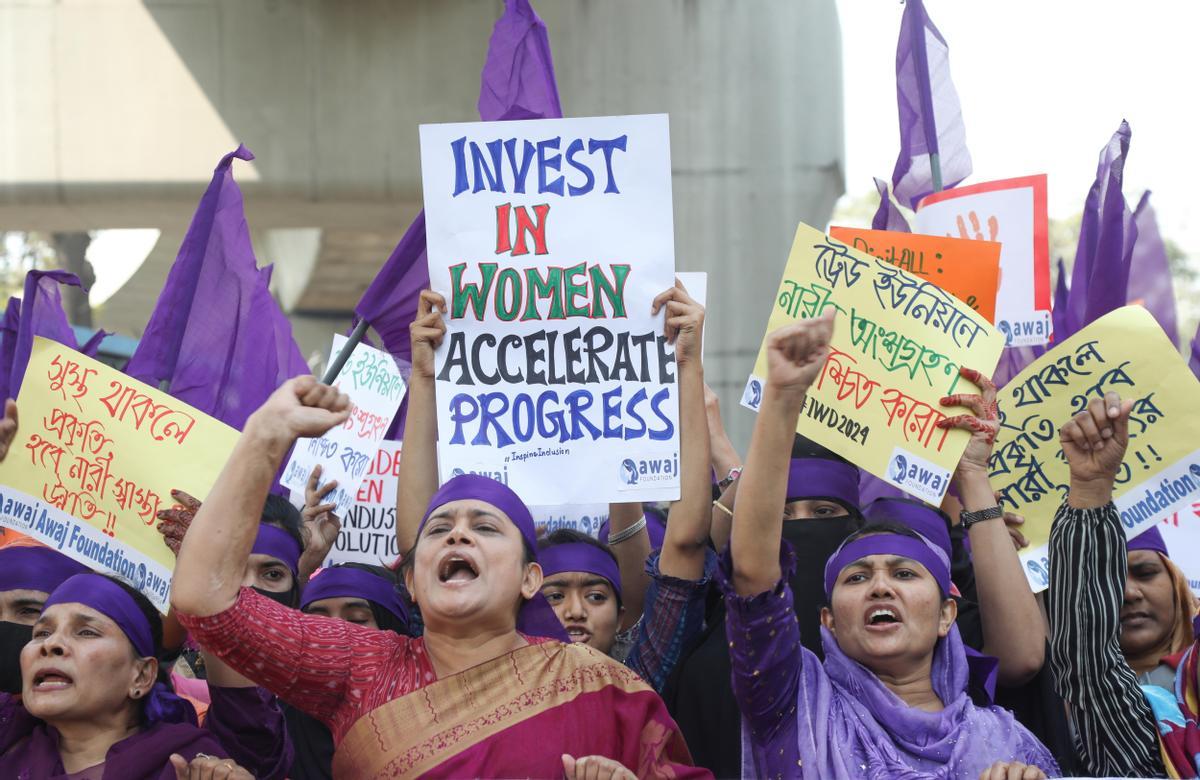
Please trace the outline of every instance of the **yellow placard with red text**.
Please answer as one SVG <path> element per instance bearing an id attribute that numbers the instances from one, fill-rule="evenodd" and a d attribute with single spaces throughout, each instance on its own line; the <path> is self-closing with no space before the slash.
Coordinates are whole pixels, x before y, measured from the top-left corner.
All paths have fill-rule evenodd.
<path id="1" fill-rule="evenodd" d="M 202 499 L 209 492 L 239 435 L 237 431 L 167 395 L 57 342 L 39 337 L 34 342 L 18 400 L 20 429 L 0 470 L 0 525 L 27 535 L 96 570 L 115 574 L 139 588 L 163 613 L 167 610 L 174 557 L 156 529 L 158 510 L 171 506 L 170 490 L 180 489 Z"/>
<path id="2" fill-rule="evenodd" d="M 770 305 L 767 334 L 800 318 L 814 317 L 830 306 L 838 310 L 829 358 L 807 395 L 796 431 L 910 494 L 936 504 L 943 497 L 969 436 L 965 431 L 938 428 L 937 422 L 964 411 L 943 408 L 938 399 L 956 392 L 979 392 L 958 373 L 961 366 L 990 374 L 996 366 L 1005 338 L 974 310 L 933 283 L 801 224 L 798 228 L 780 286 Z M 757 412 L 766 389 L 767 361 L 764 341 L 741 403 Z"/>
<path id="3" fill-rule="evenodd" d="M 967 304 L 989 322 L 994 324 L 1000 269 L 1001 244 L 993 241 L 973 240 L 901 232 L 863 229 L 832 226 L 829 235 L 856 249 L 881 259 L 935 284 Z"/>

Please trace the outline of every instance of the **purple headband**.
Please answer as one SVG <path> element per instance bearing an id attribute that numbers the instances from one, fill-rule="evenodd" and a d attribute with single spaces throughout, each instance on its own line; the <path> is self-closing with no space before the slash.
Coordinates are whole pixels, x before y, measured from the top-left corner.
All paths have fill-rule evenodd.
<path id="1" fill-rule="evenodd" d="M 472 474 L 462 474 L 447 481 L 434 495 L 430 501 L 418 530 L 418 535 L 431 515 L 440 507 L 453 501 L 467 499 L 476 500 L 490 504 L 504 512 L 518 529 L 531 550 L 536 554 L 537 545 L 535 524 L 528 508 L 518 495 L 506 485 L 494 479 Z"/>
<path id="2" fill-rule="evenodd" d="M 298 565 L 301 554 L 301 547 L 299 543 L 293 536 L 283 529 L 261 522 L 251 553 L 271 556 L 281 561 L 287 565 L 294 575 L 298 574 Z"/>
<path id="3" fill-rule="evenodd" d="M 899 523 L 918 533 L 926 539 L 939 547 L 949 559 L 952 555 L 948 521 L 944 513 L 933 507 L 908 499 L 884 497 L 874 501 L 864 509 L 863 514 L 868 521 L 875 522 L 890 521 Z"/>
<path id="4" fill-rule="evenodd" d="M 943 552 L 932 543 L 923 538 L 917 539 L 894 533 L 885 532 L 861 537 L 845 543 L 830 557 L 825 566 L 825 595 L 830 598 L 839 574 L 846 566 L 870 555 L 884 554 L 904 557 L 922 564 L 936 580 L 944 597 L 951 593 L 951 585 L 949 561 Z"/>
<path id="5" fill-rule="evenodd" d="M 1153 526 L 1127 542 L 1127 551 L 1130 552 L 1138 550 L 1149 550 L 1158 552 L 1166 558 L 1170 557 L 1164 540 L 1160 532 L 1156 526 Z"/>
<path id="6" fill-rule="evenodd" d="M 608 581 L 615 592 L 618 601 L 622 599 L 620 572 L 617 564 L 612 555 L 604 550 L 586 542 L 573 542 L 552 545 L 544 548 L 539 552 L 539 560 L 546 578 L 564 572 L 583 572 L 593 574 Z"/>
<path id="7" fill-rule="evenodd" d="M 502 483 L 487 477 L 470 474 L 462 474 L 447 481 L 434 495 L 430 501 L 418 530 L 418 536 L 431 515 L 440 507 L 453 501 L 467 499 L 476 500 L 492 505 L 506 514 L 520 532 L 534 561 L 538 560 L 535 524 L 528 508 L 516 493 Z M 571 642 L 562 624 L 543 595 L 539 592 L 522 606 L 517 621 L 517 629 L 527 635 L 543 636 L 565 642 Z"/>
<path id="8" fill-rule="evenodd" d="M 92 608 L 112 619 L 127 637 L 139 657 L 156 657 L 151 626 L 146 616 L 131 595 L 119 585 L 105 576 L 92 573 L 84 573 L 72 576 L 56 588 L 45 603 L 44 609 L 62 603 L 78 603 Z M 147 722 L 186 723 L 197 726 L 196 714 L 192 705 L 180 697 L 165 683 L 157 682 L 152 685 L 145 700 L 143 714 Z"/>
<path id="9" fill-rule="evenodd" d="M 44 547 L 10 546 L 0 549 L 0 591 L 24 589 L 51 593 L 67 579 L 77 574 L 87 573 L 89 568 L 54 550 Z"/>
<path id="10" fill-rule="evenodd" d="M 75 574 L 56 588 L 45 602 L 43 610 L 62 603 L 80 603 L 106 615 L 118 625 L 128 638 L 139 657 L 155 656 L 155 652 L 150 625 L 146 617 L 129 593 L 107 577 L 92 573 Z"/>
<path id="11" fill-rule="evenodd" d="M 386 610 L 406 624 L 409 620 L 408 611 L 394 585 L 382 577 L 358 568 L 347 566 L 339 566 L 322 570 L 312 578 L 303 591 L 300 607 L 304 611 L 314 602 L 330 598 L 361 598 L 373 603 Z"/>
<path id="12" fill-rule="evenodd" d="M 843 505 L 853 513 L 859 513 L 859 469 L 848 463 L 823 458 L 805 457 L 790 460 L 787 488 L 787 501 L 825 499 L 833 500 Z"/>

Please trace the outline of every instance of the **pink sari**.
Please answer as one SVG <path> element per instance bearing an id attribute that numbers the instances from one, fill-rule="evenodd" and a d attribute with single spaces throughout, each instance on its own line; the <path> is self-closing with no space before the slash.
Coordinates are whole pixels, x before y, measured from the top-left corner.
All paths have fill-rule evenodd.
<path id="1" fill-rule="evenodd" d="M 692 767 L 688 748 L 660 698 L 629 669 L 585 645 L 548 642 L 525 647 L 381 705 L 354 723 L 336 750 L 332 769 L 336 777 L 562 777 L 562 753 L 578 756 L 599 755 L 617 760 L 641 778 L 676 778 L 711 777 L 707 770 Z"/>

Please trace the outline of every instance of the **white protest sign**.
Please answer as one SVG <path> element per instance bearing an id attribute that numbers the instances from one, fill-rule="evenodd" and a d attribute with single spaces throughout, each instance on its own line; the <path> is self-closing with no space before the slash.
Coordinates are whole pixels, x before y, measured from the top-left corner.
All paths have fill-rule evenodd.
<path id="1" fill-rule="evenodd" d="M 674 354 L 663 335 L 664 316 L 650 314 L 652 300 L 675 282 L 668 124 L 664 115 L 421 126 L 420 130 L 430 284 L 447 299 L 447 334 L 436 356 L 440 479 L 463 473 L 483 474 L 507 483 L 531 505 L 559 506 L 616 501 L 675 500 L 679 495 L 678 400 Z"/>
<path id="2" fill-rule="evenodd" d="M 600 527 L 609 519 L 609 504 L 588 504 L 556 507 L 534 506 L 529 507 L 539 536 L 563 529 L 572 529 L 596 538 Z"/>
<path id="3" fill-rule="evenodd" d="M 1157 526 L 1166 545 L 1171 560 L 1182 570 L 1192 591 L 1200 594 L 1200 502 L 1193 502 L 1190 506 L 1175 512 Z"/>
<path id="4" fill-rule="evenodd" d="M 322 565 L 329 566 L 340 563 L 352 562 L 376 565 L 387 565 L 394 561 L 400 553 L 395 531 L 395 515 L 402 442 L 384 440 L 380 446 L 355 494 L 355 502 L 341 518 L 341 531 L 333 547 Z"/>
<path id="5" fill-rule="evenodd" d="M 314 467 L 321 464 L 320 486 L 337 479 L 338 486 L 324 501 L 337 504 L 334 514 L 345 517 L 397 411 L 406 390 L 406 384 L 394 360 L 390 355 L 360 343 L 355 348 L 334 384 L 350 398 L 353 408 L 347 422 L 316 439 L 302 438 L 297 441 L 280 483 L 303 497 L 306 484 Z M 338 333 L 333 340 L 332 356 L 336 356 L 348 339 Z"/>
<path id="6" fill-rule="evenodd" d="M 1001 242 L 1000 277 L 996 306 L 995 327 L 1006 336 L 1007 346 L 1046 344 L 1051 336 L 1050 287 L 1046 178 L 1044 174 L 954 188 L 930 195 L 921 201 L 915 216 L 914 231 L 923 234 Z"/>

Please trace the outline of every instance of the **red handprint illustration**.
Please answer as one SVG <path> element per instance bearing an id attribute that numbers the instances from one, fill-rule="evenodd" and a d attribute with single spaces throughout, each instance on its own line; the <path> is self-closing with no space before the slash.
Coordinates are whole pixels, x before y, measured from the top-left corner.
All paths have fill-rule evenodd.
<path id="1" fill-rule="evenodd" d="M 998 219 L 994 216 L 990 216 L 987 221 L 988 236 L 983 236 L 980 220 L 975 211 L 970 211 L 967 216 L 971 224 L 971 231 L 969 231 L 962 215 L 959 215 L 956 219 L 960 238 L 967 239 L 996 241 L 999 231 Z M 948 233 L 948 237 L 954 237 Z"/>

